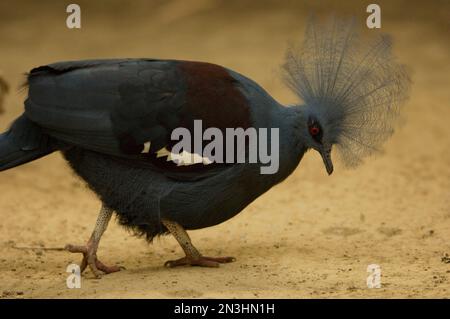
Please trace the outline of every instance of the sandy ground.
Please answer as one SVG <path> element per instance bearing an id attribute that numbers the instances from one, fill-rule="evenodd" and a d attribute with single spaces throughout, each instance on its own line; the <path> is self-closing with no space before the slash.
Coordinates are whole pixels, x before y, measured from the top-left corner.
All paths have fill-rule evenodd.
<path id="1" fill-rule="evenodd" d="M 336 297 L 341 298 L 450 297 L 450 264 L 445 263 L 445 254 L 450 252 L 450 50 L 449 35 L 450 7 L 448 1 L 420 2 L 381 2 L 384 31 L 393 35 L 398 58 L 410 67 L 413 80 L 411 98 L 405 108 L 405 123 L 385 147 L 385 153 L 353 171 L 344 170 L 339 164 L 332 176 L 328 177 L 317 154 L 309 152 L 291 177 L 262 196 L 232 220 L 215 227 L 191 232 L 194 242 L 205 255 L 233 255 L 238 261 L 216 269 L 188 268 L 165 269 L 163 262 L 181 256 L 181 250 L 172 237 L 161 238 L 151 245 L 131 235 L 112 222 L 99 248 L 99 257 L 107 263 L 118 263 L 127 269 L 95 280 L 89 271 L 83 276 L 81 289 L 66 289 L 66 265 L 80 261 L 79 256 L 60 251 L 29 249 L 25 247 L 62 247 L 67 243 L 82 243 L 86 241 L 94 224 L 100 204 L 95 197 L 69 169 L 58 154 L 0 174 L 0 298 L 111 298 L 234 297 L 297 298 Z M 253 78 L 283 103 L 294 102 L 293 97 L 280 81 L 279 68 L 287 42 L 301 39 L 308 10 L 366 16 L 364 2 L 351 2 L 341 5 L 337 2 L 317 1 L 290 3 L 198 0 L 193 1 L 135 1 L 124 4 L 118 1 L 78 1 L 82 8 L 82 30 L 70 30 L 65 27 L 66 14 L 63 1 L 1 1 L 0 6 L 0 68 L 13 89 L 23 81 L 23 73 L 35 66 L 61 60 L 103 57 L 154 57 L 202 60 L 225 65 Z M 5 113 L 0 118 L 1 130 L 22 111 L 24 94 L 13 90 L 5 99 Z M 382 272 L 382 289 L 368 289 L 366 285 L 367 265 L 380 264 Z"/>

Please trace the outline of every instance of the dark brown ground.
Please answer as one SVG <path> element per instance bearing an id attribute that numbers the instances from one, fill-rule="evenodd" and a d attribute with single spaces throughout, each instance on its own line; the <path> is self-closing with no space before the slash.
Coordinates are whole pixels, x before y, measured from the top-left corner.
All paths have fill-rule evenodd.
<path id="1" fill-rule="evenodd" d="M 122 264 L 127 270 L 96 280 L 88 271 L 82 282 L 82 289 L 67 290 L 65 268 L 71 262 L 79 262 L 79 257 L 65 252 L 19 249 L 13 247 L 62 247 L 67 243 L 82 243 L 89 237 L 100 203 L 69 170 L 58 153 L 0 175 L 0 297 L 122 298 L 219 297 L 351 297 L 450 297 L 450 265 L 441 260 L 445 253 L 450 253 L 450 46 L 449 37 L 450 6 L 448 1 L 378 1 L 382 8 L 383 30 L 393 35 L 398 59 L 410 67 L 414 83 L 410 100 L 405 109 L 406 122 L 386 146 L 385 153 L 353 171 L 347 171 L 338 165 L 333 176 L 327 177 L 317 153 L 308 153 L 297 170 L 289 179 L 260 198 L 232 220 L 213 228 L 191 232 L 194 242 L 207 255 L 230 255 L 238 257 L 237 262 L 215 269 L 193 268 L 164 269 L 163 262 L 182 255 L 174 239 L 169 237 L 158 240 L 152 245 L 131 236 L 114 223 L 109 227 L 98 253 L 105 262 Z M 275 1 L 181 1 L 78 1 L 82 8 L 82 30 L 70 30 L 65 27 L 65 3 L 60 1 L 1 1 L 0 6 L 0 69 L 14 89 L 23 79 L 23 73 L 36 66 L 59 60 L 116 57 L 152 57 L 200 60 L 222 64 L 253 78 L 283 103 L 294 102 L 293 97 L 282 85 L 278 72 L 288 40 L 301 40 L 307 14 L 311 9 L 321 13 L 355 14 L 365 18 L 366 1 L 339 2 L 319 1 L 279 3 Z M 0 118 L 1 129 L 22 112 L 24 95 L 13 91 L 5 100 L 6 113 Z M 382 269 L 382 289 L 366 288 L 367 264 L 378 263 Z"/>

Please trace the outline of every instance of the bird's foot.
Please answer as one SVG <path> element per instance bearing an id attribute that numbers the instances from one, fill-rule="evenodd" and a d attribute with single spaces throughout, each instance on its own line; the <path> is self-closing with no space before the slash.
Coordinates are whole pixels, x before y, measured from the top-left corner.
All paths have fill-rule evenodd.
<path id="1" fill-rule="evenodd" d="M 188 265 L 192 266 L 211 267 L 218 267 L 222 263 L 227 263 L 234 262 L 236 259 L 233 257 L 208 257 L 204 256 L 196 257 L 191 257 L 187 256 L 185 257 L 171 261 L 167 261 L 165 264 L 166 267 L 171 268 L 179 266 L 183 266 Z"/>
<path id="2" fill-rule="evenodd" d="M 96 252 L 96 247 L 92 243 L 88 242 L 87 246 L 78 246 L 69 244 L 64 248 L 68 251 L 72 253 L 83 253 L 83 258 L 80 267 L 81 274 L 88 266 L 94 274 L 96 278 L 100 278 L 102 275 L 102 273 L 107 274 L 117 272 L 125 268 L 124 267 L 116 266 L 107 266 L 100 261 L 97 257 Z"/>

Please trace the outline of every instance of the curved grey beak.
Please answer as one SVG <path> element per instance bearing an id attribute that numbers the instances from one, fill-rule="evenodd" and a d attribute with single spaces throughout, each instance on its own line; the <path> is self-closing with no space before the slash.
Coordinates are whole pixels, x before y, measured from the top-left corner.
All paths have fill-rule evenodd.
<path id="1" fill-rule="evenodd" d="M 325 146 L 320 149 L 320 153 L 322 157 L 323 161 L 327 171 L 328 175 L 331 175 L 333 171 L 333 164 L 331 158 L 331 146 L 327 147 L 326 148 Z"/>

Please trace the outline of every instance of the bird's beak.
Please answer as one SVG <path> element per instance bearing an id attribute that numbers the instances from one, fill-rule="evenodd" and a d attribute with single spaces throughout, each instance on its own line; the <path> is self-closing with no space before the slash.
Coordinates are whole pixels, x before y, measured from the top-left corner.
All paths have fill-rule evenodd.
<path id="1" fill-rule="evenodd" d="M 323 146 L 319 151 L 321 155 L 325 166 L 327 171 L 328 175 L 331 175 L 333 171 L 333 164 L 331 158 L 331 146 L 327 147 Z"/>

